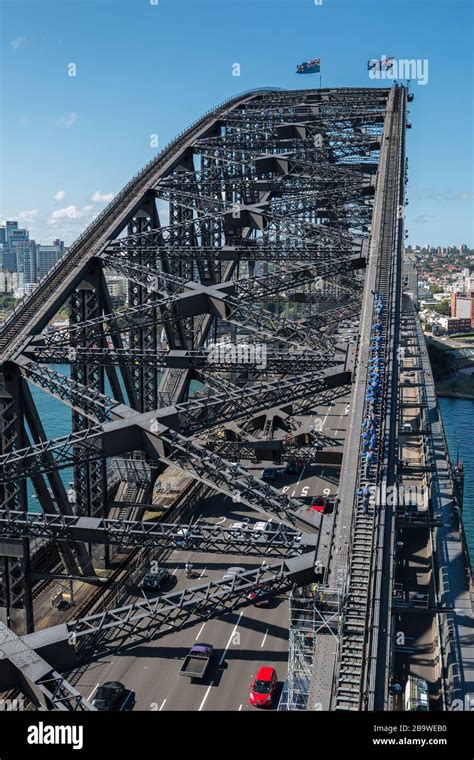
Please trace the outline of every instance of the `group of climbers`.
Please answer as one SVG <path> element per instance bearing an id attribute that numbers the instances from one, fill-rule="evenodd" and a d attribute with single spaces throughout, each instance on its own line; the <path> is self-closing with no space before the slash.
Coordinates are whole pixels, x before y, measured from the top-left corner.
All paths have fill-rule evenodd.
<path id="1" fill-rule="evenodd" d="M 368 364 L 368 378 L 366 400 L 366 415 L 362 425 L 362 452 L 361 456 L 364 461 L 364 480 L 369 481 L 371 465 L 377 463 L 377 447 L 380 422 L 377 412 L 377 406 L 380 401 L 384 377 L 385 365 L 384 353 L 385 347 L 385 338 L 382 333 L 383 325 L 381 318 L 384 306 L 381 295 L 374 291 L 374 309 L 375 321 L 372 327 L 372 334 L 370 344 L 370 358 Z M 358 490 L 358 496 L 362 496 L 364 512 L 368 511 L 369 500 L 373 489 L 369 485 L 365 485 Z"/>

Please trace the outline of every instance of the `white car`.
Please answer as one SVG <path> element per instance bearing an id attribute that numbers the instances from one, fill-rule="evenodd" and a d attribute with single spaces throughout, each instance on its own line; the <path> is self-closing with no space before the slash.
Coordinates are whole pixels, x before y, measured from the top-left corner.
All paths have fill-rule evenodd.
<path id="1" fill-rule="evenodd" d="M 224 582 L 225 581 L 229 581 L 233 580 L 235 576 L 246 571 L 243 567 L 234 566 L 229 568 L 228 568 L 223 577 Z"/>
<path id="2" fill-rule="evenodd" d="M 247 524 L 244 522 L 240 522 L 238 521 L 231 524 L 230 528 L 238 532 L 239 536 L 243 531 L 247 530 Z"/>
<path id="3" fill-rule="evenodd" d="M 186 547 L 191 544 L 188 539 L 189 528 L 180 528 L 177 532 L 175 542 L 178 546 L 182 548 Z"/>

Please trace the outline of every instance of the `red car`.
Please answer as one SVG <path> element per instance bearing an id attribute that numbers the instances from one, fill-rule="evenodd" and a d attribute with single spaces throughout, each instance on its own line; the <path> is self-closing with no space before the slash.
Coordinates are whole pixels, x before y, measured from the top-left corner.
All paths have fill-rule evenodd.
<path id="1" fill-rule="evenodd" d="M 267 596 L 267 591 L 264 585 L 258 584 L 254 590 L 250 591 L 247 595 L 247 599 L 253 602 L 255 607 L 266 607 L 270 606 L 271 600 L 269 596 Z"/>
<path id="2" fill-rule="evenodd" d="M 274 668 L 266 666 L 262 666 L 258 671 L 253 681 L 250 686 L 249 704 L 258 707 L 266 707 L 272 706 L 278 682 L 277 674 Z"/>
<path id="3" fill-rule="evenodd" d="M 326 497 L 322 496 L 319 496 L 314 498 L 310 506 L 310 509 L 317 511 L 323 514 L 325 514 L 327 510 L 328 505 L 328 501 Z"/>

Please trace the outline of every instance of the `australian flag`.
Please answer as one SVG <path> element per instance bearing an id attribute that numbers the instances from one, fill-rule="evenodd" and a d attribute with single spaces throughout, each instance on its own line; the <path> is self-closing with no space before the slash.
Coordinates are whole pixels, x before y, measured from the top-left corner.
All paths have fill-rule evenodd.
<path id="1" fill-rule="evenodd" d="M 320 59 L 314 59 L 307 62 L 305 62 L 297 66 L 296 73 L 300 74 L 304 74 L 319 73 L 320 71 Z"/>

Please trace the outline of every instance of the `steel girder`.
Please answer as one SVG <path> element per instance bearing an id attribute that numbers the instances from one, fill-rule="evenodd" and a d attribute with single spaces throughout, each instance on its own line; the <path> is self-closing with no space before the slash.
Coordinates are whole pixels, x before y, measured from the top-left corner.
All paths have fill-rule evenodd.
<path id="1" fill-rule="evenodd" d="M 104 252 L 103 257 L 107 265 L 113 269 L 116 260 L 126 259 L 128 247 L 133 244 L 137 248 L 155 251 L 159 257 L 171 254 L 174 259 L 201 262 L 211 258 L 218 266 L 223 262 L 253 262 L 260 261 L 281 263 L 286 261 L 293 262 L 312 261 L 315 257 L 319 257 L 324 261 L 329 261 L 331 257 L 337 256 L 346 257 L 354 262 L 354 268 L 358 268 L 357 260 L 362 257 L 362 242 L 355 241 L 347 248 L 333 246 L 323 247 L 309 244 L 303 240 L 297 245 L 270 244 L 263 242 L 263 238 L 257 239 L 241 240 L 238 245 L 222 245 L 218 247 L 204 246 L 171 247 L 163 242 L 161 233 L 153 232 L 122 238 L 109 244 Z M 166 271 L 166 280 L 169 281 L 172 275 Z M 365 258 L 359 266 L 365 266 Z"/>
<path id="2" fill-rule="evenodd" d="M 104 422 L 112 419 L 114 409 L 121 406 L 118 401 L 96 390 L 93 385 L 85 385 L 71 378 L 54 371 L 46 366 L 39 366 L 29 362 L 24 364 L 19 361 L 22 366 L 22 373 L 29 380 L 58 399 L 63 401 L 76 411 L 96 422 Z M 78 351 L 78 364 L 83 365 L 89 356 L 88 349 L 84 349 L 83 353 Z M 104 366 L 94 362 L 86 366 Z M 71 362 L 72 366 L 76 362 Z"/>
<path id="3" fill-rule="evenodd" d="M 28 574 L 30 562 L 29 542 L 23 541 L 18 547 L 4 547 L 0 557 L 1 568 L 0 581 L 0 619 L 1 623 L 13 624 L 22 632 L 32 629 L 32 609 L 31 586 Z M 21 378 L 16 365 L 6 364 L 0 374 L 0 413 L 1 417 L 0 444 L 2 455 L 7 456 L 28 442 L 24 417 L 24 399 L 21 392 Z M 27 511 L 27 502 L 26 481 L 12 481 L 0 485 L 0 498 L 5 510 L 16 510 Z"/>
<path id="4" fill-rule="evenodd" d="M 44 513 L 54 515 L 60 514 L 65 515 L 74 515 L 73 509 L 68 499 L 65 488 L 59 473 L 53 466 L 47 473 L 48 485 L 43 476 L 38 474 L 32 477 L 32 482 L 40 505 Z M 24 416 L 34 444 L 44 443 L 47 439 L 44 428 L 33 400 L 31 392 L 26 380 L 22 378 L 21 385 L 21 392 L 24 404 Z M 63 544 L 57 549 L 67 571 L 74 574 L 79 572 L 78 567 L 80 567 L 84 575 L 92 575 L 94 571 L 86 546 L 80 544 L 74 547 Z M 32 570 L 37 559 L 33 558 Z"/>
<path id="5" fill-rule="evenodd" d="M 343 389 L 352 382 L 350 372 L 332 369 L 304 376 L 264 383 L 248 388 L 236 388 L 225 393 L 216 394 L 146 413 L 140 414 L 125 407 L 116 407 L 116 416 L 124 409 L 117 422 L 105 423 L 23 449 L 16 449 L 0 457 L 0 483 L 14 482 L 22 473 L 23 466 L 25 477 L 37 472 L 47 471 L 52 467 L 63 468 L 117 454 L 144 446 L 138 431 L 157 433 L 171 428 L 180 435 L 195 435 L 204 430 L 253 414 L 265 408 L 271 400 L 280 404 L 333 389 Z"/>
<path id="6" fill-rule="evenodd" d="M 65 670 L 93 660 L 105 652 L 109 654 L 119 649 L 151 641 L 161 635 L 175 631 L 218 617 L 253 603 L 249 595 L 258 586 L 264 587 L 269 597 L 289 591 L 295 585 L 305 585 L 316 578 L 314 551 L 300 556 L 269 565 L 264 564 L 255 569 L 239 573 L 230 581 L 221 580 L 179 591 L 89 616 L 25 636 L 22 640 L 32 649 L 46 657 L 51 664 Z"/>
<path id="7" fill-rule="evenodd" d="M 140 430 L 155 433 L 171 429 L 182 437 L 195 435 L 236 419 L 243 420 L 272 405 L 277 406 L 287 403 L 316 397 L 327 392 L 338 395 L 344 394 L 351 381 L 351 372 L 336 367 L 270 382 L 263 382 L 244 388 L 233 387 L 224 392 L 212 394 L 146 413 L 141 414 L 121 405 L 113 407 L 117 422 L 107 423 L 44 442 L 0 456 L 0 483 L 12 482 L 21 475 L 21 468 L 25 466 L 25 476 L 44 471 L 51 466 L 60 468 L 91 461 L 140 447 L 140 437 L 130 435 L 130 448 L 122 437 L 123 430 Z M 64 398 L 68 395 L 68 385 L 60 388 Z M 71 393 L 73 400 L 77 394 L 77 388 L 73 386 Z M 107 445 L 102 449 L 105 440 Z"/>
<path id="8" fill-rule="evenodd" d="M 349 507 L 351 529 L 347 532 L 348 560 L 348 578 L 344 594 L 342 622 L 336 661 L 332 707 L 337 710 L 385 709 L 388 702 L 391 649 L 389 634 L 393 612 L 393 557 L 390 550 L 394 537 L 394 513 L 389 499 L 375 505 L 366 503 L 364 494 L 374 488 L 393 488 L 396 483 L 397 409 L 399 389 L 399 372 L 397 354 L 402 289 L 401 268 L 403 245 L 403 217 L 400 213 L 404 200 L 405 137 L 406 119 L 406 87 L 395 87 L 390 92 L 385 124 L 379 183 L 374 214 L 372 249 L 361 321 L 362 326 L 360 364 L 356 387 L 357 410 L 346 443 L 349 467 L 344 470 L 340 483 L 340 497 Z M 377 383 L 380 390 L 371 398 L 370 359 L 378 365 Z M 370 447 L 362 441 L 361 430 L 374 423 L 374 440 Z M 338 573 L 337 558 L 333 572 Z"/>
<path id="9" fill-rule="evenodd" d="M 164 550 L 220 553 L 253 556 L 296 556 L 317 546 L 317 533 L 303 534 L 280 525 L 268 523 L 264 533 L 244 527 L 235 528 L 203 523 L 199 520 L 191 523 L 173 523 L 102 518 L 89 518 L 74 516 L 39 514 L 26 514 L 21 511 L 0 515 L 0 537 L 13 539 L 28 538 L 45 538 L 55 541 L 74 541 L 146 548 L 160 548 Z"/>
<path id="10" fill-rule="evenodd" d="M 20 638 L 10 629 L 0 621 L 0 650 L 2 654 L 3 672 L 0 678 L 5 689 L 20 685 L 23 691 L 36 708 L 45 710 L 74 711 L 95 711 L 95 709 L 81 694 L 32 648 L 27 644 L 24 638 Z"/>
<path id="11" fill-rule="evenodd" d="M 175 405 L 178 423 L 169 425 L 184 435 L 195 435 L 204 430 L 208 430 L 236 419 L 242 420 L 251 416 L 264 409 L 280 406 L 285 403 L 307 398 L 310 394 L 313 398 L 320 393 L 337 388 L 342 396 L 346 388 L 351 382 L 351 373 L 335 368 L 299 376 L 292 376 L 275 381 L 256 383 L 250 387 L 230 389 L 226 392 L 214 394 L 206 398 L 192 399 L 185 403 Z M 165 412 L 158 418 L 166 424 L 168 420 L 167 414 Z"/>
<path id="12" fill-rule="evenodd" d="M 199 371 L 209 373 L 227 373 L 231 371 L 241 373 L 249 371 L 263 373 L 284 375 L 298 371 L 305 372 L 313 370 L 315 366 L 324 369 L 341 363 L 336 358 L 324 360 L 319 352 L 310 350 L 302 351 L 290 351 L 266 346 L 265 356 L 256 356 L 254 350 L 255 343 L 249 339 L 247 343 L 242 341 L 237 344 L 226 342 L 219 342 L 208 347 L 194 350 L 149 352 L 135 351 L 128 349 L 95 348 L 87 349 L 79 349 L 72 355 L 68 348 L 59 348 L 43 349 L 39 347 L 27 352 L 27 356 L 41 364 L 67 364 L 76 361 L 107 366 L 127 367 L 133 364 L 144 365 L 159 368 L 173 368 Z M 106 401 L 112 409 L 113 399 Z"/>
<path id="13" fill-rule="evenodd" d="M 263 564 L 256 569 L 239 573 L 230 581 L 217 581 L 101 613 L 84 617 L 78 621 L 53 627 L 19 638 L 4 626 L 0 626 L 0 643 L 4 653 L 3 666 L 0 670 L 0 691 L 19 687 L 34 704 L 62 710 L 87 710 L 94 709 L 58 671 L 72 669 L 95 659 L 101 654 L 100 648 L 105 647 L 108 653 L 154 639 L 171 631 L 177 631 L 201 621 L 218 617 L 253 603 L 252 593 L 258 586 L 270 597 L 288 591 L 295 585 L 304 585 L 316 579 L 318 570 L 312 551 L 301 556 L 270 565 Z"/>
<path id="14" fill-rule="evenodd" d="M 336 259 L 324 258 L 303 264 L 299 264 L 292 262 L 278 262 L 274 270 L 267 273 L 245 278 L 241 277 L 231 282 L 236 291 L 236 297 L 241 301 L 259 299 L 291 289 L 297 286 L 313 283 L 316 277 L 322 279 L 344 274 L 349 270 L 356 269 L 365 265 L 365 260 L 360 257 L 347 256 L 341 255 Z M 153 268 L 140 266 L 134 263 L 130 263 L 122 256 L 114 258 L 114 269 L 135 282 L 157 292 L 162 292 L 170 282 L 182 291 L 186 288 L 186 281 L 173 275 L 168 275 Z M 357 280 L 353 283 L 357 287 Z"/>
<path id="15" fill-rule="evenodd" d="M 82 463 L 74 469 L 74 481 L 76 508 L 80 514 L 94 516 L 104 513 L 106 497 L 106 474 L 105 461 L 96 460 Z M 80 325 L 90 319 L 99 319 L 103 309 L 103 300 L 102 295 L 103 281 L 96 274 L 89 282 L 81 283 L 78 289 L 70 296 L 70 325 Z M 71 368 L 71 381 L 92 389 L 103 395 L 105 390 L 104 368 L 91 365 L 75 363 Z M 83 331 L 72 332 L 70 345 L 74 348 L 80 345 L 86 348 L 96 344 L 104 346 L 105 342 L 102 327 L 97 335 L 87 334 Z M 89 427 L 91 422 L 89 418 L 73 408 L 72 413 L 72 432 L 80 431 Z"/>
<path id="16" fill-rule="evenodd" d="M 281 300 L 288 302 L 297 283 L 309 307 L 311 278 L 320 264 L 338 286 L 344 273 L 353 270 L 354 256 L 360 257 L 372 206 L 374 163 L 377 157 L 387 92 L 365 88 L 359 91 L 290 92 L 260 91 L 236 98 L 208 115 L 179 138 L 125 188 L 0 332 L 0 360 L 44 357 L 72 348 L 75 352 L 71 380 L 32 368 L 30 377 L 74 407 L 74 433 L 54 442 L 35 439 L 35 448 L 17 439 L 1 460 L 9 484 L 13 472 L 23 488 L 27 476 L 35 477 L 41 492 L 41 472 L 47 472 L 51 483 L 55 467 L 73 463 L 80 514 L 105 515 L 105 457 L 143 447 L 150 456 L 191 468 L 194 476 L 230 495 L 236 491 L 225 460 L 187 439 L 169 423 L 174 416 L 190 436 L 230 418 L 230 398 L 237 398 L 229 380 L 227 399 L 207 400 L 202 407 L 191 406 L 169 412 L 168 419 L 153 412 L 164 400 L 157 390 L 157 368 L 152 359 L 160 354 L 158 329 L 163 325 L 169 347 L 188 351 L 185 367 L 168 362 L 161 387 L 170 400 L 187 395 L 190 381 L 204 357 L 194 355 L 227 320 L 233 340 L 248 330 L 277 352 L 282 342 L 313 348 L 318 367 L 332 365 L 336 348 L 327 330 L 339 318 L 360 308 L 357 295 L 343 305 L 340 290 L 332 307 L 323 299 L 321 313 L 296 322 L 280 315 Z M 293 523 L 301 503 L 278 500 L 274 491 L 239 472 L 239 492 L 243 501 Z M 129 308 L 124 314 L 113 310 L 99 265 L 112 268 L 117 247 L 128 268 Z M 60 335 L 42 333 L 55 311 L 71 296 L 71 326 Z M 273 407 L 288 397 L 289 387 L 262 390 L 261 402 Z M 303 389 L 307 360 L 298 365 L 291 355 L 282 370 L 299 376 L 298 395 Z M 288 271 L 257 271 L 259 262 L 295 262 Z M 159 273 L 163 280 L 156 291 L 136 276 L 151 277 Z M 228 281 L 242 279 L 241 261 L 249 261 L 240 290 Z M 108 375 L 116 402 L 105 394 L 105 371 Z M 159 423 L 158 435 L 145 427 L 154 418 Z M 276 352 L 270 360 L 271 371 L 277 373 L 278 361 Z M 88 426 L 112 415 L 117 421 Z M 123 360 L 127 349 L 139 362 Z M 138 414 L 147 408 L 153 416 L 146 420 Z M 181 282 L 195 281 L 183 291 Z M 303 410 L 305 400 L 292 401 Z M 276 312 L 263 308 L 270 303 Z"/>
<path id="17" fill-rule="evenodd" d="M 141 449 L 154 458 L 179 467 L 199 480 L 254 508 L 294 524 L 297 518 L 295 513 L 306 512 L 303 503 L 289 499 L 240 468 L 236 468 L 221 457 L 188 439 L 173 428 L 194 436 L 200 431 L 255 412 L 268 405 L 268 399 L 284 401 L 317 393 L 337 388 L 343 388 L 351 381 L 350 373 L 327 370 L 320 374 L 270 383 L 262 383 L 256 387 L 235 390 L 198 400 L 192 399 L 188 402 L 147 414 L 130 413 L 122 420 L 88 428 L 70 435 L 0 457 L 1 483 L 47 471 L 54 465 L 57 469 L 80 464 L 102 462 L 106 456 L 122 454 L 133 449 Z M 302 519 L 306 524 L 312 516 L 304 515 Z"/>
<path id="18" fill-rule="evenodd" d="M 106 456 L 120 455 L 131 450 L 143 449 L 153 458 L 178 467 L 186 473 L 215 489 L 255 509 L 292 525 L 297 522 L 296 512 L 307 511 L 305 505 L 296 499 L 291 499 L 251 475 L 247 471 L 188 439 L 165 427 L 152 425 L 153 432 L 146 432 L 133 424 L 119 428 L 120 438 L 114 442 L 114 428 L 105 431 L 102 426 L 93 427 L 39 446 L 16 452 L 15 458 L 10 458 L 6 467 L 2 462 L 6 474 L 1 475 L 3 482 L 50 471 L 52 466 L 58 469 L 91 462 L 103 461 Z M 302 521 L 311 525 L 314 514 L 301 517 Z M 109 423 L 112 427 L 117 423 Z"/>
<path id="19" fill-rule="evenodd" d="M 84 321 L 76 326 L 54 331 L 31 341 L 30 348 L 49 348 L 64 347 L 87 339 L 93 344 L 104 340 L 104 333 L 111 334 L 144 328 L 157 322 L 156 309 L 160 309 L 159 322 L 168 323 L 205 313 L 213 314 L 225 320 L 274 340 L 280 340 L 298 346 L 319 346 L 327 354 L 333 354 L 333 345 L 324 334 L 311 328 L 318 328 L 344 317 L 339 308 L 335 308 L 332 315 L 328 310 L 320 314 L 314 314 L 307 320 L 296 321 L 271 312 L 252 301 L 248 293 L 240 297 L 235 295 L 236 285 L 230 280 L 217 286 L 198 287 L 192 282 L 186 283 L 186 291 L 156 299 L 156 301 L 115 313 L 107 314 Z M 288 287 L 291 279 L 273 274 L 267 279 L 278 289 Z M 359 307 L 359 296 L 347 306 L 342 306 L 342 313 L 354 314 Z"/>
<path id="20" fill-rule="evenodd" d="M 205 440 L 206 448 L 217 453 L 228 461 L 244 460 L 254 462 L 271 462 L 278 465 L 284 460 L 296 460 L 305 464 L 312 464 L 317 462 L 322 449 L 322 445 L 290 443 L 277 439 L 270 442 L 260 441 L 246 441 L 230 440 L 223 443 L 219 441 Z M 338 459 L 334 458 L 334 464 L 339 464 L 342 460 L 342 447 Z M 337 446 L 337 442 L 331 440 L 331 448 Z"/>
<path id="21" fill-rule="evenodd" d="M 307 508 L 300 500 L 288 497 L 276 489 L 250 474 L 247 470 L 236 463 L 229 462 L 222 457 L 194 441 L 184 438 L 171 429 L 160 435 L 160 445 L 166 449 L 159 457 L 162 461 L 178 467 L 188 474 L 215 489 L 231 497 L 235 503 L 243 503 L 255 510 L 290 526 L 300 525 L 303 530 L 313 530 L 318 523 L 317 513 Z"/>
<path id="22" fill-rule="evenodd" d="M 94 257 L 96 252 L 104 247 L 124 229 L 143 198 L 153 186 L 159 177 L 169 170 L 170 159 L 181 156 L 191 143 L 199 137 L 246 99 L 258 98 L 265 93 L 266 89 L 260 89 L 228 100 L 218 108 L 211 111 L 174 140 L 138 174 L 131 180 L 73 245 L 60 263 L 44 280 L 33 294 L 24 300 L 4 325 L 0 337 L 0 360 L 4 362 L 18 352 L 27 337 L 35 332 L 35 327 L 43 318 L 49 307 L 51 301 L 56 301 L 57 293 L 68 289 L 71 283 L 78 279 L 77 268 Z"/>
<path id="23" fill-rule="evenodd" d="M 132 365 L 130 372 L 135 392 L 135 397 L 139 412 L 144 412 L 158 407 L 158 379 L 156 371 L 152 367 L 145 365 Z M 140 327 L 129 330 L 129 346 L 132 350 L 149 351 L 156 351 L 158 344 L 157 324 L 155 318 Z M 148 231 L 157 227 L 158 223 L 158 215 L 153 198 L 147 198 L 147 203 L 142 204 L 141 208 L 133 217 L 128 226 L 128 232 L 132 235 Z M 155 292 L 144 284 L 129 278 L 128 289 L 128 303 L 130 308 L 138 307 L 144 304 L 148 304 L 152 307 L 157 298 Z M 156 266 L 156 255 L 149 251 L 135 250 L 132 245 L 128 253 L 129 261 L 139 268 L 151 266 L 152 268 Z M 150 314 L 154 315 L 153 309 Z"/>

